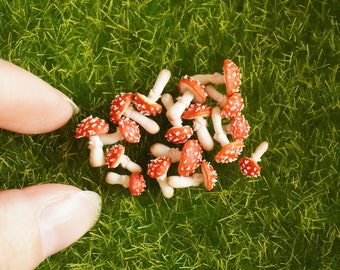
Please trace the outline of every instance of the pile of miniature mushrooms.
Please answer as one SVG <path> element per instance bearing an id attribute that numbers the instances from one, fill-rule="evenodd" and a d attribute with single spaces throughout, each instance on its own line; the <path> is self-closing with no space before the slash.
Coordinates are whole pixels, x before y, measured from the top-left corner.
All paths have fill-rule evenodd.
<path id="1" fill-rule="evenodd" d="M 184 76 L 178 83 L 179 94 L 175 99 L 168 93 L 162 93 L 170 78 L 171 72 L 165 69 L 161 70 L 152 88 L 147 96 L 140 93 L 121 93 L 112 100 L 110 111 L 110 121 L 117 127 L 115 132 L 109 133 L 109 124 L 102 118 L 90 116 L 78 123 L 75 138 L 88 137 L 88 147 L 90 151 L 89 162 L 92 167 L 106 166 L 112 170 L 107 173 L 106 182 L 110 184 L 119 184 L 126 188 L 135 196 L 139 195 L 146 189 L 146 182 L 140 165 L 130 159 L 125 153 L 126 146 L 120 142 L 124 141 L 131 145 L 138 143 L 141 137 L 140 126 L 150 134 L 157 134 L 160 130 L 160 126 L 151 118 L 161 113 L 165 107 L 166 117 L 172 126 L 165 133 L 167 144 L 161 143 L 155 143 L 150 148 L 150 153 L 154 158 L 148 162 L 146 175 L 158 182 L 162 193 L 165 198 L 171 198 L 174 194 L 174 189 L 203 185 L 208 192 L 213 189 L 218 178 L 217 173 L 210 161 L 204 159 L 204 151 L 210 152 L 218 149 L 214 155 L 214 162 L 221 163 L 229 163 L 238 160 L 241 172 L 248 177 L 256 177 L 260 175 L 261 169 L 258 163 L 268 147 L 268 142 L 261 142 L 250 157 L 239 158 L 244 146 L 244 139 L 248 137 L 250 127 L 242 111 L 244 107 L 244 102 L 239 90 L 241 83 L 241 75 L 236 64 L 230 60 L 226 59 L 223 65 L 223 74 L 216 72 L 212 74 L 198 74 L 191 76 Z M 177 166 L 178 174 L 167 176 L 170 166 Z M 113 171 L 119 166 L 123 167 L 129 173 L 122 175 Z M 223 94 L 215 88 L 223 83 L 227 90 Z M 213 122 L 213 132 L 208 127 L 208 117 Z M 215 106 L 208 106 L 207 99 L 211 99 L 209 103 Z M 159 98 L 162 104 L 158 103 Z"/>

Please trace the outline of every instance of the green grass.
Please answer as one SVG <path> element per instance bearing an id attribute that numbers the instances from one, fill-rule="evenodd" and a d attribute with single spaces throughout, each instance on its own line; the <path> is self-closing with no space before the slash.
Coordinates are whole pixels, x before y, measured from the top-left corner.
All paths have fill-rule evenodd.
<path id="1" fill-rule="evenodd" d="M 339 9 L 336 0 L 268 1 L 178 1 L 172 0 L 100 1 L 88 0 L 78 1 L 15 0 L 0 2 L 0 56 L 33 72 L 71 97 L 81 107 L 81 112 L 64 127 L 54 133 L 36 136 L 19 135 L 0 130 L 0 189 L 13 188 L 48 182 L 64 183 L 99 192 L 103 199 L 102 215 L 94 228 L 75 244 L 45 261 L 38 269 L 336 269 L 340 268 L 339 177 L 340 56 Z M 246 105 L 244 112 L 252 128 L 242 156 L 250 155 L 259 142 L 267 140 L 270 146 L 261 163 L 263 170 L 261 177 L 250 180 L 242 176 L 236 163 L 223 165 L 214 164 L 219 176 L 219 183 L 210 193 L 201 187 L 176 190 L 173 199 L 164 199 L 154 181 L 147 179 L 148 190 L 136 199 L 120 186 L 110 186 L 105 183 L 106 168 L 90 168 L 85 140 L 74 140 L 74 132 L 77 122 L 91 114 L 107 119 L 111 99 L 122 91 L 138 91 L 147 94 L 160 70 L 167 67 L 172 73 L 172 77 L 164 92 L 177 93 L 176 83 L 184 74 L 220 72 L 225 58 L 231 58 L 239 67 L 243 75 L 241 90 Z M 149 135 L 143 133 L 144 137 L 138 146 L 128 146 L 128 154 L 145 168 L 150 144 L 156 141 L 164 141 L 163 134 Z M 164 120 L 163 129 L 169 125 Z"/>

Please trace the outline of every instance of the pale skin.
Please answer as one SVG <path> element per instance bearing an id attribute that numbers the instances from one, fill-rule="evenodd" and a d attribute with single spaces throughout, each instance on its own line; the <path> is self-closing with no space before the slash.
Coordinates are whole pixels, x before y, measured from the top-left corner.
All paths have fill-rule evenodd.
<path id="1" fill-rule="evenodd" d="M 101 199 L 97 193 L 90 191 L 85 191 L 73 186 L 61 184 L 44 184 L 22 188 L 0 191 L 0 269 L 34 269 L 46 258 L 70 245 L 81 237 L 91 228 L 98 218 L 101 207 Z M 67 123 L 73 114 L 77 113 L 78 108 L 69 98 L 53 87 L 36 76 L 15 65 L 0 59 L 0 128 L 19 133 L 30 134 L 40 134 L 54 131 Z"/>

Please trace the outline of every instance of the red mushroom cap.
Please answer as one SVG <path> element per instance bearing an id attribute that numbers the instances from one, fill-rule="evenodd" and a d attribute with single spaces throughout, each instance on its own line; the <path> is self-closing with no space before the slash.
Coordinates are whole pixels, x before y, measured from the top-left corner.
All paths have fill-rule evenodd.
<path id="1" fill-rule="evenodd" d="M 242 151 L 244 146 L 244 142 L 242 141 L 235 141 L 227 144 L 215 155 L 214 160 L 219 163 L 226 163 L 235 161 L 238 157 Z"/>
<path id="2" fill-rule="evenodd" d="M 102 119 L 97 117 L 89 116 L 81 121 L 77 126 L 76 130 L 76 134 L 75 136 L 77 139 L 83 137 L 90 137 L 103 134 L 108 133 L 109 129 L 109 125 L 106 121 Z"/>
<path id="3" fill-rule="evenodd" d="M 202 149 L 198 141 L 198 140 L 191 139 L 186 142 L 183 146 L 178 167 L 178 173 L 182 176 L 188 176 L 195 172 L 196 169 L 201 165 L 202 159 Z"/>
<path id="4" fill-rule="evenodd" d="M 171 164 L 171 160 L 169 157 L 161 156 L 162 157 L 158 157 L 150 161 L 150 162 L 148 165 L 148 169 L 147 174 L 152 178 L 159 178 L 165 175 L 167 172 Z"/>
<path id="5" fill-rule="evenodd" d="M 207 100 L 206 99 L 207 94 L 206 94 L 204 85 L 202 84 L 197 80 L 193 78 L 188 76 L 184 76 L 179 82 L 178 87 L 180 94 L 184 94 L 186 91 L 190 91 L 195 95 L 192 101 L 196 103 L 203 103 Z"/>
<path id="6" fill-rule="evenodd" d="M 210 163 L 211 162 L 205 161 L 207 160 L 202 160 L 201 168 L 204 178 L 206 190 L 211 191 L 215 185 L 215 184 L 217 181 L 217 173 L 216 171 Z"/>
<path id="7" fill-rule="evenodd" d="M 233 140 L 237 140 L 241 141 L 248 137 L 250 128 L 248 122 L 243 115 L 239 115 L 232 119 L 231 123 L 230 124 L 230 130 Z"/>
<path id="8" fill-rule="evenodd" d="M 224 74 L 227 92 L 228 95 L 232 95 L 231 94 L 239 91 L 239 87 L 241 83 L 241 75 L 237 65 L 230 60 L 224 60 Z"/>
<path id="9" fill-rule="evenodd" d="M 140 134 L 140 130 L 138 125 L 134 120 L 130 120 L 132 119 L 126 117 L 122 117 L 119 121 L 118 124 L 119 130 L 121 134 L 126 141 L 130 143 L 138 143 L 140 140 L 141 135 Z"/>
<path id="10" fill-rule="evenodd" d="M 149 98 L 144 95 L 139 93 L 135 93 L 134 98 L 135 108 L 143 114 L 147 116 L 160 114 L 162 111 L 162 106 L 159 104 L 150 100 Z"/>
<path id="11" fill-rule="evenodd" d="M 124 154 L 125 150 L 125 146 L 124 146 L 120 144 L 115 144 L 117 145 L 112 146 L 107 153 L 107 162 L 108 168 L 115 168 L 120 164 L 120 160 L 121 158 Z"/>
<path id="12" fill-rule="evenodd" d="M 244 157 L 242 158 L 240 158 L 239 162 L 240 168 L 242 173 L 248 177 L 256 177 L 260 175 L 261 169 L 261 168 L 257 162 L 255 162 L 252 158 Z"/>
<path id="13" fill-rule="evenodd" d="M 173 127 L 169 129 L 166 133 L 165 137 L 167 138 L 168 142 L 179 144 L 185 143 L 193 134 L 193 129 L 189 126 L 183 126 L 179 127 Z"/>
<path id="14" fill-rule="evenodd" d="M 194 119 L 198 117 L 206 117 L 211 115 L 211 113 L 212 109 L 208 106 L 201 103 L 192 103 L 194 104 L 190 104 L 188 108 L 186 109 L 182 115 L 182 119 L 186 119 L 189 120 Z"/>
<path id="15" fill-rule="evenodd" d="M 141 194 L 145 189 L 146 185 L 145 181 L 143 177 L 144 176 L 139 173 L 132 173 L 129 178 L 129 189 L 132 195 L 137 196 L 141 195 Z"/>
<path id="16" fill-rule="evenodd" d="M 232 93 L 228 98 L 221 112 L 221 116 L 225 118 L 232 118 L 236 117 L 241 114 L 242 109 L 243 111 L 244 105 L 243 99 L 240 93 Z"/>
<path id="17" fill-rule="evenodd" d="M 110 114 L 110 118 L 113 123 L 117 124 L 121 117 L 128 107 L 133 100 L 134 96 L 132 93 L 122 93 L 118 95 L 117 95 L 114 100 L 113 99 L 111 103 Z"/>

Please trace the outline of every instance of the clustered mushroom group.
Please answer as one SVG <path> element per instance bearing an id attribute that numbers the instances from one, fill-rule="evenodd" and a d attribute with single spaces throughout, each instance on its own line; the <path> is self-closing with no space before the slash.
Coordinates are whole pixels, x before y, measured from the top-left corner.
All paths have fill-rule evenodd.
<path id="1" fill-rule="evenodd" d="M 94 167 L 108 166 L 111 170 L 119 166 L 129 171 L 125 176 L 112 171 L 107 173 L 106 182 L 110 184 L 119 184 L 129 189 L 134 196 L 138 196 L 145 190 L 146 182 L 142 173 L 142 167 L 130 159 L 125 153 L 125 146 L 119 142 L 124 141 L 130 144 L 135 144 L 139 142 L 141 137 L 140 126 L 150 134 L 157 134 L 160 130 L 159 124 L 150 117 L 160 114 L 164 107 L 166 111 L 166 117 L 172 126 L 164 133 L 168 144 L 160 143 L 154 143 L 150 148 L 150 153 L 154 158 L 150 160 L 147 166 L 147 176 L 157 181 L 165 198 L 171 198 L 174 194 L 174 189 L 203 185 L 208 192 L 213 189 L 218 178 L 217 173 L 212 164 L 204 158 L 204 152 L 210 152 L 217 148 L 218 152 L 214 156 L 214 161 L 218 163 L 229 163 L 238 160 L 241 172 L 248 177 L 256 177 L 260 175 L 261 169 L 258 163 L 268 147 L 268 142 L 261 142 L 251 157 L 239 157 L 244 147 L 244 139 L 248 137 L 250 127 L 242 111 L 244 107 L 244 102 L 240 93 L 241 75 L 236 64 L 227 58 L 223 66 L 223 74 L 216 72 L 212 74 L 197 74 L 193 76 L 184 76 L 178 83 L 179 96 L 175 99 L 168 93 L 162 93 L 170 78 L 171 74 L 169 70 L 162 69 L 147 97 L 140 93 L 121 93 L 112 100 L 110 111 L 110 121 L 118 127 L 114 133 L 109 133 L 109 124 L 103 119 L 91 116 L 84 119 L 78 124 L 76 131 L 76 138 L 89 137 L 88 147 L 90 151 L 89 164 Z M 169 166 L 177 166 L 177 174 L 168 176 Z M 225 83 L 226 94 L 221 93 L 216 87 Z M 208 124 L 209 117 L 212 121 L 214 135 L 208 128 Z M 160 98 L 163 106 L 157 102 Z M 209 98 L 211 102 L 206 102 Z"/>

